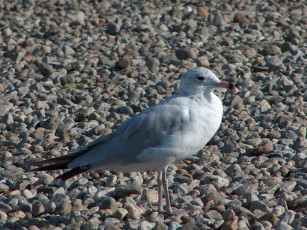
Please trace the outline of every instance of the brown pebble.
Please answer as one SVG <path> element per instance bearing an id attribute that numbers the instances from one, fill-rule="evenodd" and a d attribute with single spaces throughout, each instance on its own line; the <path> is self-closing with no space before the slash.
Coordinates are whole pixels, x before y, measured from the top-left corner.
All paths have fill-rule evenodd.
<path id="1" fill-rule="evenodd" d="M 201 6 L 197 8 L 199 13 L 203 16 L 205 17 L 205 21 L 206 21 L 209 15 L 209 12 L 207 8 L 203 7 L 202 8 Z"/>
<path id="2" fill-rule="evenodd" d="M 236 22 L 240 22 L 244 20 L 246 16 L 244 15 L 246 14 L 238 13 L 240 14 L 236 14 L 233 21 Z"/>
<path id="3" fill-rule="evenodd" d="M 277 118 L 277 123 L 281 124 L 282 123 L 285 121 L 291 121 L 289 122 L 293 121 L 288 117 L 284 115 L 282 115 Z"/>
<path id="4" fill-rule="evenodd" d="M 122 69 L 126 69 L 126 68 L 130 67 L 130 59 L 126 56 L 125 56 L 121 58 L 116 62 L 115 66 L 119 69 L 122 70 Z"/>
<path id="5" fill-rule="evenodd" d="M 220 229 L 223 230 L 234 230 L 238 229 L 238 218 L 236 215 L 233 219 L 225 221 L 221 227 Z"/>
<path id="6" fill-rule="evenodd" d="M 213 207 L 213 209 L 219 212 L 220 213 L 221 213 L 225 212 L 225 208 L 226 210 L 225 206 L 220 204 L 221 205 L 217 205 Z"/>
<path id="7" fill-rule="evenodd" d="M 262 221 L 268 221 L 274 226 L 277 224 L 278 218 L 272 213 L 266 213 L 257 220 Z"/>
<path id="8" fill-rule="evenodd" d="M 273 145 L 271 141 L 267 141 L 267 142 L 260 144 L 259 146 L 252 150 L 252 154 L 256 156 L 261 156 L 259 155 L 267 154 L 273 151 Z"/>

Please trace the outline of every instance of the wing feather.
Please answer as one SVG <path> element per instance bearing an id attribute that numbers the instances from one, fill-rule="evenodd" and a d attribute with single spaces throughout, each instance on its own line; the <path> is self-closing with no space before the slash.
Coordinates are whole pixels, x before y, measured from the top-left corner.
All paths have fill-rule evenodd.
<path id="1" fill-rule="evenodd" d="M 72 168 L 81 167 L 85 165 L 90 165 L 96 168 L 104 168 L 112 169 L 111 166 L 115 167 L 120 164 L 121 166 L 139 162 L 138 155 L 142 153 L 145 149 L 156 147 L 162 144 L 166 137 L 182 130 L 183 130 L 189 121 L 189 110 L 187 104 L 182 104 L 182 100 L 175 101 L 176 97 L 172 97 L 172 100 L 167 100 L 163 102 L 158 106 L 154 106 L 131 118 L 124 122 L 113 134 L 111 138 L 97 146 L 86 154 L 77 158 L 68 166 Z"/>

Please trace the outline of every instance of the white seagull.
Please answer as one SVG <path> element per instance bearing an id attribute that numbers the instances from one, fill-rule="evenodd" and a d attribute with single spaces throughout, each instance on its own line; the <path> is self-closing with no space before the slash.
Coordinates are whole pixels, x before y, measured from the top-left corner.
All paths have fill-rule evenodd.
<path id="1" fill-rule="evenodd" d="M 204 147 L 217 131 L 221 123 L 223 111 L 222 101 L 212 92 L 218 87 L 231 89 L 235 88 L 232 84 L 224 81 L 220 81 L 212 71 L 202 67 L 191 69 L 183 74 L 180 82 L 179 93 L 167 99 L 162 102 L 143 111 L 121 124 L 115 132 L 100 137 L 86 146 L 80 148 L 68 155 L 33 163 L 30 165 L 41 166 L 32 170 L 33 171 L 71 169 L 56 178 L 60 180 L 66 180 L 76 175 L 92 169 L 108 170 L 120 172 L 125 172 L 155 170 L 158 171 L 157 183 L 158 185 L 158 211 L 163 213 L 162 196 L 162 187 L 164 188 L 166 203 L 166 210 L 168 214 L 172 214 L 168 189 L 168 184 L 166 176 L 167 170 L 169 165 L 187 158 L 195 154 Z"/>

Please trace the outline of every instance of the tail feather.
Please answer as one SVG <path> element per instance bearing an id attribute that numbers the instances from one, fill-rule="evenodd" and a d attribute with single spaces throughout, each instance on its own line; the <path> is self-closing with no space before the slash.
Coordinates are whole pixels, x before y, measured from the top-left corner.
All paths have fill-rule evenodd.
<path id="1" fill-rule="evenodd" d="M 90 150 L 92 149 L 92 145 L 91 148 L 89 148 L 83 149 L 75 153 L 70 154 L 65 156 L 62 156 L 55 158 L 45 160 L 36 162 L 32 162 L 27 166 L 40 166 L 29 171 L 38 171 L 53 170 L 68 169 L 68 164 L 78 157 L 86 153 Z M 82 173 L 90 169 L 90 165 L 85 165 L 87 166 L 73 168 L 69 171 L 57 177 L 57 179 L 62 180 L 60 181 L 66 180 L 74 176 Z"/>

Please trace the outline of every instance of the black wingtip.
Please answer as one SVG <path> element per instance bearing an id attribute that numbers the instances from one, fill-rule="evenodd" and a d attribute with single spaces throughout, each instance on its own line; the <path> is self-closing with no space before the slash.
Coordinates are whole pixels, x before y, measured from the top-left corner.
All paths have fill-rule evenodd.
<path id="1" fill-rule="evenodd" d="M 56 179 L 62 181 L 68 180 L 69 179 L 76 175 L 80 174 L 84 172 L 85 172 L 91 168 L 88 166 L 83 166 L 85 167 L 80 167 L 74 168 L 67 172 L 63 173 L 63 174 L 58 176 Z"/>

